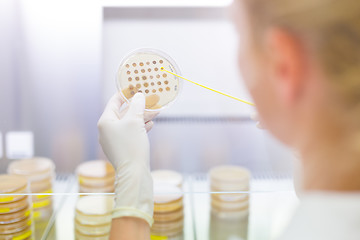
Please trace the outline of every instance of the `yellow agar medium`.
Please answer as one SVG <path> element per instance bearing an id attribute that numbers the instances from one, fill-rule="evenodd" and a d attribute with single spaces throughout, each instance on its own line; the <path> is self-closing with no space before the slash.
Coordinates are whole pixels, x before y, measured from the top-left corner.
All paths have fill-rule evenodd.
<path id="1" fill-rule="evenodd" d="M 256 106 L 253 103 L 246 101 L 236 97 L 230 95 L 225 93 L 211 88 L 206 86 L 193 81 L 185 78 L 179 75 L 167 70 L 163 67 L 161 67 L 160 71 L 164 71 L 175 76 L 176 76 L 189 82 L 204 88 L 212 91 L 217 93 L 228 97 L 233 99 L 244 103 L 252 106 Z"/>

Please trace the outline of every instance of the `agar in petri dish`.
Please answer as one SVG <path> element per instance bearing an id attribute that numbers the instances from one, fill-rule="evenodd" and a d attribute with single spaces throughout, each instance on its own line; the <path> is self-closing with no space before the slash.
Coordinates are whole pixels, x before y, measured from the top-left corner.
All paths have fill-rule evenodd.
<path id="1" fill-rule="evenodd" d="M 128 101 L 138 92 L 145 93 L 146 103 L 145 109 L 149 111 L 158 111 L 168 106 L 175 101 L 179 94 L 182 84 L 182 80 L 175 75 L 162 73 L 159 69 L 163 68 L 180 75 L 180 71 L 174 60 L 170 58 L 167 54 L 155 49 L 138 49 L 125 57 L 122 61 L 117 72 L 116 79 L 117 87 L 124 98 Z M 143 84 L 131 89 L 131 84 L 129 79 L 134 79 L 137 81 L 142 80 Z M 167 85 L 166 92 L 160 85 Z M 156 79 L 156 83 L 149 81 L 152 79 Z M 147 66 L 145 70 L 144 68 L 145 62 Z"/>

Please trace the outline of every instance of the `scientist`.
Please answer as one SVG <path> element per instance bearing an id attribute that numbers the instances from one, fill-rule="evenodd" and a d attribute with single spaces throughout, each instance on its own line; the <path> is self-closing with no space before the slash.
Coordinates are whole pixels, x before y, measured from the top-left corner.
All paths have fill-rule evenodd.
<path id="1" fill-rule="evenodd" d="M 300 204 L 292 220 L 280 239 L 285 240 L 360 240 L 360 0 L 237 0 L 233 5 L 236 27 L 239 33 L 239 65 L 248 88 L 255 102 L 262 125 L 276 137 L 299 153 L 303 167 L 303 188 Z M 149 166 L 149 141 L 146 133 L 154 125 L 150 117 L 144 119 L 144 96 L 138 93 L 133 98 L 126 113 L 119 114 L 120 106 L 125 103 L 118 94 L 110 100 L 98 124 L 101 145 L 106 155 L 116 168 L 115 203 L 111 233 L 111 240 L 139 240 L 150 239 L 150 227 L 153 221 L 153 189 Z"/>

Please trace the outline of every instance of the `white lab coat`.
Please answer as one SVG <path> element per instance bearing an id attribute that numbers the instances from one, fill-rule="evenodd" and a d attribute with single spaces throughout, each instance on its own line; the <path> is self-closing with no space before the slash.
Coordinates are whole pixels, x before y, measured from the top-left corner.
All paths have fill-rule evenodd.
<path id="1" fill-rule="evenodd" d="M 360 240 L 360 193 L 347 193 L 325 192 L 316 192 L 312 193 L 307 193 L 302 196 L 300 204 L 287 228 L 279 240 Z"/>

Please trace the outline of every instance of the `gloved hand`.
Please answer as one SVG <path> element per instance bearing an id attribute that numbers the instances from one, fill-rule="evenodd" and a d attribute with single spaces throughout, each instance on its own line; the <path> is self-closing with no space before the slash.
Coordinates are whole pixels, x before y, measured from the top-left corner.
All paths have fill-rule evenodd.
<path id="1" fill-rule="evenodd" d="M 152 118 L 156 115 L 152 114 L 148 114 L 144 120 L 145 96 L 141 93 L 137 93 L 131 100 L 128 109 L 119 110 L 125 102 L 119 94 L 114 95 L 108 103 L 98 123 L 99 135 L 99 140 L 105 154 L 116 170 L 115 193 L 115 207 L 113 213 L 113 218 L 124 217 L 135 217 L 143 219 L 151 226 L 153 222 L 153 184 L 150 172 L 149 160 L 150 156 L 149 143 L 147 132 L 153 125 Z"/>

